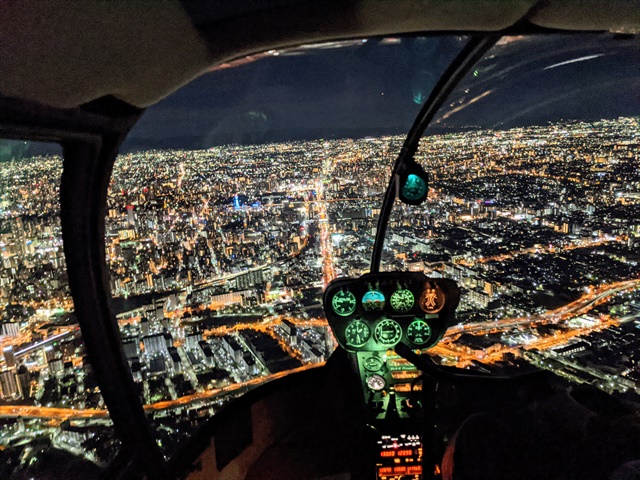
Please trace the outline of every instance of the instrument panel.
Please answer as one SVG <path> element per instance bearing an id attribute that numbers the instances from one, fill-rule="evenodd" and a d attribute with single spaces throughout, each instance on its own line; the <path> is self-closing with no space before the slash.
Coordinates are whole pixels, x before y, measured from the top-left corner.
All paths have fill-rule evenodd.
<path id="1" fill-rule="evenodd" d="M 442 338 L 448 326 L 452 323 L 460 295 L 457 285 L 452 280 L 440 278 L 429 278 L 418 272 L 383 272 L 364 275 L 355 279 L 346 278 L 333 281 L 327 288 L 324 295 L 324 308 L 329 322 L 339 344 L 346 350 L 352 353 L 363 351 L 385 351 L 392 348 L 400 342 L 404 342 L 412 348 L 425 349 L 432 347 Z"/>
<path id="2" fill-rule="evenodd" d="M 366 274 L 358 278 L 342 278 L 331 282 L 324 293 L 323 306 L 329 323 L 336 339 L 342 348 L 349 352 L 359 375 L 370 424 L 380 436 L 376 446 L 375 478 L 379 480 L 419 480 L 423 478 L 423 447 L 421 437 L 422 408 L 423 396 L 421 375 L 416 366 L 398 355 L 393 349 L 401 342 L 413 349 L 422 351 L 436 345 L 453 322 L 460 297 L 460 292 L 455 282 L 449 279 L 430 278 L 419 272 L 381 272 Z"/>

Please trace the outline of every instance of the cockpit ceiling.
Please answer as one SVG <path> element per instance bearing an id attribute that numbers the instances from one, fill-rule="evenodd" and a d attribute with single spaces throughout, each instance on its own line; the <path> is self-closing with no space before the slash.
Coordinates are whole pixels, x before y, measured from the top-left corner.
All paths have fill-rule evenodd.
<path id="1" fill-rule="evenodd" d="M 346 38 L 428 31 L 466 32 L 475 31 L 489 32 L 505 29 L 523 20 L 534 26 L 555 29 L 640 33 L 640 10 L 637 0 L 551 0 L 538 2 L 530 0 L 333 0 L 321 2 L 317 0 L 138 0 L 116 1 L 92 0 L 45 0 L 31 1 L 5 0 L 0 3 L 0 94 L 62 108 L 71 108 L 109 94 L 139 108 L 151 105 L 197 76 L 211 66 L 248 54 L 274 48 Z"/>

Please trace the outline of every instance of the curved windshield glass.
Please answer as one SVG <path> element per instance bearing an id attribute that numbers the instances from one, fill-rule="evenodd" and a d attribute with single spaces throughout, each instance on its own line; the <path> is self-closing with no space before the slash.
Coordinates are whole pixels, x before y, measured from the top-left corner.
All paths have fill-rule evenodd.
<path id="1" fill-rule="evenodd" d="M 640 238 L 640 152 L 638 147 L 640 102 L 640 48 L 637 39 L 605 35 L 572 36 L 504 37 L 475 67 L 440 111 L 422 141 L 417 159 L 432 176 L 430 197 L 423 206 L 397 209 L 388 250 L 408 268 L 455 279 L 463 290 L 457 325 L 450 329 L 444 340 L 430 352 L 443 364 L 494 372 L 517 367 L 547 369 L 578 384 L 593 385 L 617 397 L 637 403 L 640 390 L 636 348 L 640 339 L 640 271 L 638 249 Z"/>
<path id="2" fill-rule="evenodd" d="M 0 360 L 0 478 L 9 479 L 42 478 L 98 478 L 107 464 L 114 460 L 122 447 L 116 436 L 94 373 L 88 360 L 69 289 L 60 218 L 59 190 L 63 164 L 61 147 L 57 144 L 0 139 L 0 346 L 2 353 Z"/>
<path id="3" fill-rule="evenodd" d="M 212 71 L 148 110 L 129 136 L 116 163 L 109 192 L 106 225 L 106 247 L 111 276 L 112 306 L 120 321 L 122 345 L 144 406 L 156 427 L 158 442 L 168 456 L 179 442 L 226 403 L 268 380 L 322 365 L 336 346 L 321 308 L 322 289 L 337 276 L 366 270 L 371 248 L 371 234 L 388 175 L 404 134 L 441 74 L 463 45 L 462 37 L 357 39 L 264 53 L 215 67 Z"/>

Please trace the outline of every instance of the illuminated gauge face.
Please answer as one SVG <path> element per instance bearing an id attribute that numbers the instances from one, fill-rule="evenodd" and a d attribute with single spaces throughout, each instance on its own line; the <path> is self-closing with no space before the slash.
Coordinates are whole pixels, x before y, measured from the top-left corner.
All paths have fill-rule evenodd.
<path id="1" fill-rule="evenodd" d="M 365 311 L 374 312 L 383 310 L 386 302 L 385 297 L 383 293 L 377 290 L 370 290 L 363 296 L 362 301 L 362 305 Z"/>
<path id="2" fill-rule="evenodd" d="M 427 314 L 434 314 L 439 312 L 444 307 L 445 301 L 445 297 L 443 292 L 437 285 L 433 284 L 427 283 L 419 299 L 420 308 Z"/>
<path id="3" fill-rule="evenodd" d="M 369 339 L 371 335 L 371 331 L 367 324 L 360 320 L 356 320 L 348 324 L 345 330 L 345 339 L 347 344 L 354 347 L 361 347 L 365 345 Z"/>
<path id="4" fill-rule="evenodd" d="M 379 375 L 375 374 L 375 375 L 370 376 L 366 381 L 368 387 L 372 390 L 376 391 L 380 391 L 384 389 L 386 385 L 386 383 L 383 377 Z"/>
<path id="5" fill-rule="evenodd" d="M 399 289 L 392 294 L 390 298 L 390 303 L 392 307 L 395 311 L 402 312 L 407 312 L 413 307 L 414 303 L 414 297 L 413 293 L 409 290 L 405 289 Z"/>
<path id="6" fill-rule="evenodd" d="M 365 369 L 369 371 L 374 372 L 378 371 L 383 368 L 383 363 L 381 359 L 379 357 L 375 356 L 371 356 L 371 357 L 366 358 L 363 363 Z"/>
<path id="7" fill-rule="evenodd" d="M 375 338 L 377 342 L 384 346 L 392 346 L 396 344 L 400 341 L 402 334 L 402 328 L 396 321 L 389 319 L 384 319 L 375 327 Z"/>
<path id="8" fill-rule="evenodd" d="M 414 344 L 419 346 L 424 345 L 428 343 L 431 337 L 431 328 L 424 320 L 416 319 L 408 326 L 406 334 L 408 339 Z"/>
<path id="9" fill-rule="evenodd" d="M 348 316 L 355 312 L 357 302 L 355 296 L 350 291 L 346 290 L 339 290 L 333 297 L 331 302 L 332 308 L 335 313 L 340 316 Z"/>

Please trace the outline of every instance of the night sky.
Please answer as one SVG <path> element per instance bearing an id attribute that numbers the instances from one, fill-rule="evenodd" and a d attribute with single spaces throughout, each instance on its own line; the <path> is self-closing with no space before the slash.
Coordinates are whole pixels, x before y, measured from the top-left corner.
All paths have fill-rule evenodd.
<path id="1" fill-rule="evenodd" d="M 466 41 L 461 37 L 423 37 L 341 42 L 314 48 L 300 48 L 275 54 L 268 53 L 211 71 L 147 110 L 125 144 L 124 150 L 155 148 L 203 148 L 230 143 L 247 144 L 322 138 L 354 138 L 387 134 L 405 134 L 435 83 Z M 437 116 L 431 132 L 479 127 L 500 129 L 572 119 L 593 120 L 640 114 L 640 43 L 637 38 L 619 37 L 607 34 L 506 37 L 498 43 L 463 81 Z"/>

